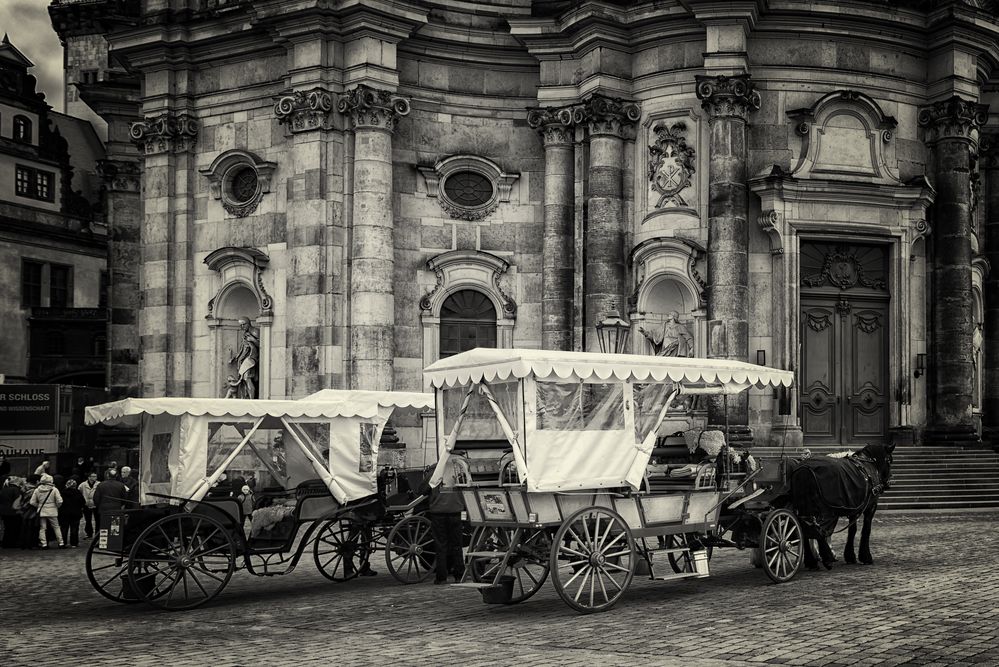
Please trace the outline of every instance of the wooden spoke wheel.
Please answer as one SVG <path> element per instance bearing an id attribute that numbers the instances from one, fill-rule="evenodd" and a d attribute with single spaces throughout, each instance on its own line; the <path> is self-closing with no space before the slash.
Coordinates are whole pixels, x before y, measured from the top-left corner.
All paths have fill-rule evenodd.
<path id="1" fill-rule="evenodd" d="M 437 557 L 429 519 L 423 516 L 411 516 L 402 519 L 391 529 L 386 540 L 385 555 L 387 567 L 394 578 L 404 584 L 414 584 L 424 581 L 434 570 Z"/>
<path id="2" fill-rule="evenodd" d="M 695 572 L 695 568 L 692 556 L 690 552 L 667 553 L 668 560 L 673 571 L 678 574 L 686 574 Z M 665 544 L 666 548 L 673 549 L 686 547 L 691 544 L 691 538 L 686 534 L 674 534 L 666 537 Z M 713 547 L 703 547 L 706 551 L 709 562 L 713 552 Z"/>
<path id="3" fill-rule="evenodd" d="M 768 576 L 776 583 L 783 583 L 791 580 L 800 569 L 804 558 L 804 543 L 801 525 L 794 513 L 785 509 L 778 509 L 770 512 L 764 520 L 760 539 L 762 558 L 762 565 Z"/>
<path id="4" fill-rule="evenodd" d="M 577 511 L 562 523 L 554 537 L 550 557 L 550 566 L 556 591 L 565 603 L 580 613 L 592 613 L 610 609 L 620 598 L 628 588 L 634 575 L 637 553 L 632 532 L 619 514 L 607 508 L 591 507 Z"/>
<path id="5" fill-rule="evenodd" d="M 515 529 L 485 526 L 475 536 L 469 551 L 479 554 L 495 551 L 495 556 L 475 556 L 471 558 L 472 580 L 476 582 L 494 582 L 505 555 L 511 553 L 501 574 L 514 578 L 511 598 L 505 604 L 517 604 L 530 598 L 538 591 L 549 576 L 549 555 L 551 547 L 551 539 L 547 529 L 524 529 L 518 534 Z M 517 542 L 511 550 L 510 545 L 515 538 Z"/>
<path id="6" fill-rule="evenodd" d="M 115 602 L 126 603 L 132 603 L 142 601 L 128 585 L 127 569 L 128 557 L 124 554 L 98 549 L 99 539 L 95 536 L 88 548 L 85 566 L 87 577 L 94 589 L 104 597 Z"/>
<path id="7" fill-rule="evenodd" d="M 369 560 L 371 549 L 369 531 L 359 521 L 344 518 L 327 521 L 320 529 L 314 544 L 313 555 L 316 566 L 322 575 L 331 581 L 342 582 L 355 578 L 363 571 L 369 568 Z"/>
<path id="8" fill-rule="evenodd" d="M 218 521 L 205 515 L 182 512 L 161 518 L 150 525 L 139 535 L 130 552 L 127 565 L 128 582 L 135 594 L 144 601 L 167 610 L 183 610 L 195 608 L 211 600 L 223 590 L 231 578 L 236 566 L 236 548 L 231 535 Z"/>

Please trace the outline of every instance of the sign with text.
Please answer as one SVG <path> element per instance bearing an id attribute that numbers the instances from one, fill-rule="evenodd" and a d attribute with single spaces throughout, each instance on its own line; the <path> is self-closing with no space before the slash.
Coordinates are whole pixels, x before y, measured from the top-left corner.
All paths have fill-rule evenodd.
<path id="1" fill-rule="evenodd" d="M 58 432 L 59 385 L 0 385 L 0 433 L 47 433 Z"/>

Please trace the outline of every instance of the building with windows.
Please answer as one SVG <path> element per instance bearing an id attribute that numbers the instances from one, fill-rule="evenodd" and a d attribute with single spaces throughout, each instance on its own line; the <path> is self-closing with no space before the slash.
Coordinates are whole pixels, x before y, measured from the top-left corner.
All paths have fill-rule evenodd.
<path id="1" fill-rule="evenodd" d="M 53 111 L 36 88 L 35 78 L 28 72 L 33 65 L 5 36 L 0 44 L 0 300 L 5 315 L 0 320 L 0 373 L 8 383 L 65 384 L 105 388 L 107 361 L 107 263 L 108 239 L 96 207 L 100 197 L 96 176 L 96 161 L 103 156 L 103 145 L 88 122 Z"/>
<path id="2" fill-rule="evenodd" d="M 999 20 L 992 0 L 736 0 L 447 2 L 436 0 L 329 2 L 314 0 L 54 0 L 50 11 L 77 71 L 79 96 L 108 123 L 109 153 L 104 172 L 111 235 L 112 383 L 121 394 L 221 396 L 240 344 L 240 317 L 258 331 L 260 397 L 299 397 L 325 387 L 420 390 L 422 369 L 440 357 L 479 345 L 595 350 L 595 324 L 615 310 L 632 323 L 631 351 L 651 353 L 651 338 L 676 316 L 696 355 L 757 361 L 797 372 L 795 391 L 699 405 L 699 418 L 753 442 L 847 444 L 888 440 L 972 444 L 999 426 L 999 275 L 989 269 L 999 261 Z M 88 56 L 96 34 L 106 39 L 110 53 Z M 114 66 L 90 82 L 83 73 Z"/>

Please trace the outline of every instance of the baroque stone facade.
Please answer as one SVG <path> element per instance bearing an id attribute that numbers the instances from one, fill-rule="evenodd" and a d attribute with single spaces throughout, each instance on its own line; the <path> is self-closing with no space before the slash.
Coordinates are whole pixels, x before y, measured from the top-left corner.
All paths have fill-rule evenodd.
<path id="1" fill-rule="evenodd" d="M 267 331 L 260 358 L 268 370 L 260 396 L 297 397 L 323 387 L 421 389 L 421 369 L 441 355 L 460 310 L 450 298 L 470 291 L 481 296 L 467 326 L 496 322 L 495 345 L 595 350 L 595 324 L 613 310 L 648 328 L 675 310 L 694 338 L 695 355 L 763 362 L 797 372 L 794 390 L 702 404 L 700 417 L 748 441 L 848 443 L 913 438 L 969 444 L 999 425 L 996 367 L 993 276 L 996 171 L 980 137 L 999 127 L 999 19 L 980 3 L 878 2 L 845 13 L 838 2 L 637 2 L 579 3 L 514 0 L 506 3 L 360 2 L 341 8 L 322 2 L 184 3 L 182 11 L 149 13 L 139 28 L 96 26 L 129 76 L 106 83 L 135 92 L 126 103 L 100 105 L 100 85 L 87 92 L 109 125 L 113 159 L 135 162 L 108 174 L 142 174 L 138 217 L 122 191 L 121 243 L 142 246 L 134 277 L 123 270 L 121 287 L 140 291 L 137 385 L 146 394 L 220 395 L 220 379 L 209 361 L 220 353 L 219 333 L 243 315 Z M 219 250 L 258 258 L 212 271 L 204 260 Z M 120 11 L 142 14 L 141 3 L 115 0 Z M 650 352 L 642 335 L 631 335 L 632 352 Z M 125 328 L 114 350 L 136 349 Z"/>

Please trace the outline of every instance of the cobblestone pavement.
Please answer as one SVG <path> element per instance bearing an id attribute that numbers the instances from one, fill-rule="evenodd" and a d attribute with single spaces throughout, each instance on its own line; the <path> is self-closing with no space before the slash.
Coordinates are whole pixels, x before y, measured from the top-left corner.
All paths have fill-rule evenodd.
<path id="1" fill-rule="evenodd" d="M 308 557 L 291 576 L 260 579 L 238 572 L 226 590 L 207 607 L 189 612 L 164 613 L 141 605 L 119 605 L 103 599 L 89 587 L 84 572 L 84 549 L 40 552 L 0 551 L 0 666 L 83 660 L 96 665 L 457 665 L 690 665 L 999 665 L 999 586 L 997 514 L 960 515 L 887 516 L 878 519 L 873 540 L 875 566 L 839 565 L 830 572 L 803 572 L 793 582 L 777 586 L 749 565 L 747 552 L 716 550 L 709 579 L 654 583 L 639 577 L 617 607 L 604 614 L 579 616 L 563 604 L 549 584 L 530 601 L 511 607 L 483 605 L 476 591 L 426 584 L 405 587 L 394 582 L 382 566 L 380 576 L 334 585 L 321 577 Z"/>

